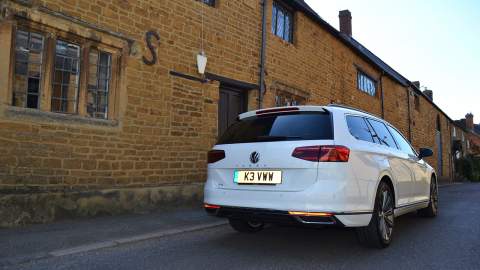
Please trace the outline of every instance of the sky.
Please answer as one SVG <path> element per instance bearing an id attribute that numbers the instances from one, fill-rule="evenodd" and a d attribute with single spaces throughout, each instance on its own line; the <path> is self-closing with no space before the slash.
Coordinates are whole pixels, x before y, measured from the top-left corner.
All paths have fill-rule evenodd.
<path id="1" fill-rule="evenodd" d="M 386 0 L 305 0 L 321 17 L 333 26 L 338 29 L 338 11 L 348 8 L 352 13 L 353 37 L 397 71 L 411 81 L 420 81 L 421 85 L 433 91 L 434 102 L 454 120 L 464 118 L 466 113 L 473 113 L 475 123 L 480 123 L 480 0 L 404 0 L 400 1 Z"/>

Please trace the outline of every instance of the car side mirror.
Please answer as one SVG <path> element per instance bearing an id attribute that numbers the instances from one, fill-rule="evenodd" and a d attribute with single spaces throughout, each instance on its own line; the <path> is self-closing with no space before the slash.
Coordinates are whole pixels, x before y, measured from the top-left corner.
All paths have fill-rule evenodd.
<path id="1" fill-rule="evenodd" d="M 421 159 L 428 157 L 433 156 L 433 151 L 431 149 L 427 148 L 420 148 L 420 152 L 418 158 Z"/>

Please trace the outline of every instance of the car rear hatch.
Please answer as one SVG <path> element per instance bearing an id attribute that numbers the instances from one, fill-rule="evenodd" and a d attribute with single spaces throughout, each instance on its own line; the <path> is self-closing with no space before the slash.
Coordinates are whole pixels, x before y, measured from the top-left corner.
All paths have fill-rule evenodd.
<path id="1" fill-rule="evenodd" d="M 209 154 L 209 180 L 214 181 L 219 189 L 271 191 L 301 191 L 316 183 L 319 164 L 318 160 L 322 146 L 334 145 L 332 119 L 330 114 L 327 110 L 315 111 L 307 111 L 293 110 L 291 111 L 268 111 L 244 118 L 232 125 L 220 139 L 218 143 Z"/>

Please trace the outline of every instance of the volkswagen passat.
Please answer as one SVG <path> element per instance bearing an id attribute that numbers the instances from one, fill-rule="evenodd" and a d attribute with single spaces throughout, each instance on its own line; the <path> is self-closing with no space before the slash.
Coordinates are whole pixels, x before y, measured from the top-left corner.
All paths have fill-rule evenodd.
<path id="1" fill-rule="evenodd" d="M 433 154 L 431 150 L 424 148 L 417 153 L 397 129 L 387 122 L 368 113 L 338 105 L 314 106 L 285 107 L 248 112 L 240 115 L 238 119 L 220 138 L 217 145 L 208 154 L 208 178 L 205 188 L 204 206 L 208 213 L 229 219 L 231 226 L 239 232 L 258 232 L 268 223 L 287 224 L 301 224 L 311 226 L 333 225 L 347 227 L 355 227 L 359 241 L 368 246 L 383 248 L 390 244 L 395 223 L 395 217 L 416 210 L 424 216 L 433 217 L 437 215 L 438 191 L 435 171 L 422 159 Z"/>

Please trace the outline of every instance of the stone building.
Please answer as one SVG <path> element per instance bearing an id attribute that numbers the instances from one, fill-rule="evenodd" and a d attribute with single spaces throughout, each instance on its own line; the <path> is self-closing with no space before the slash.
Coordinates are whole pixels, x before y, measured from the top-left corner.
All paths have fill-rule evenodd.
<path id="1" fill-rule="evenodd" d="M 455 129 L 461 129 L 461 136 L 457 136 L 453 134 L 455 144 L 460 146 L 458 153 L 459 155 L 465 157 L 469 155 L 477 157 L 480 157 L 480 124 L 474 124 L 474 115 L 471 113 L 469 113 L 462 119 L 454 121 Z"/>
<path id="2" fill-rule="evenodd" d="M 82 216 L 150 209 L 199 200 L 202 195 L 202 185 L 206 178 L 206 154 L 215 142 L 218 135 L 243 111 L 270 106 L 339 103 L 363 109 L 382 117 L 399 128 L 415 147 L 431 147 L 436 154 L 428 160 L 437 170 L 442 181 L 449 181 L 453 175 L 452 156 L 452 121 L 433 101 L 432 95 L 423 94 L 417 85 L 404 77 L 353 38 L 350 11 L 341 11 L 341 32 L 324 21 L 302 0 L 68 0 L 0 0 L 0 173 L 0 226 L 49 221 L 64 216 Z M 209 60 L 204 75 L 198 73 L 196 56 L 203 51 Z"/>

